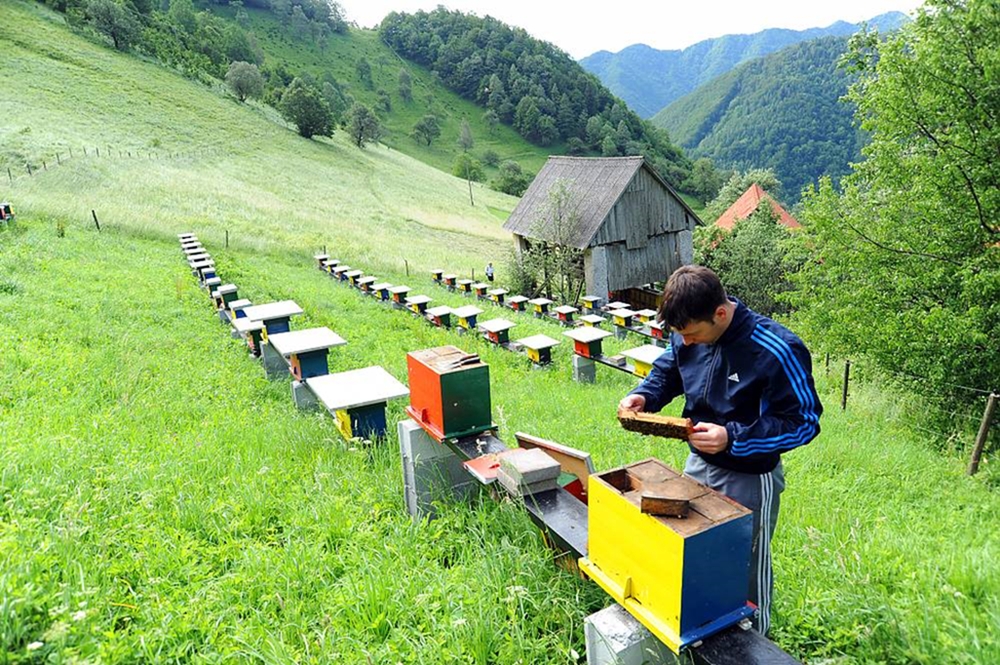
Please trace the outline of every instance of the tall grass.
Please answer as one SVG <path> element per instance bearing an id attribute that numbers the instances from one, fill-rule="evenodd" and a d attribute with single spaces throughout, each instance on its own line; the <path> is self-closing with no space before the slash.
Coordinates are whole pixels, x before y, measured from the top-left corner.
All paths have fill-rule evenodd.
<path id="1" fill-rule="evenodd" d="M 386 308 L 313 269 L 311 254 L 321 245 L 346 262 L 449 304 L 470 302 L 430 284 L 430 267 L 465 272 L 497 257 L 506 241 L 486 204 L 468 209 L 463 184 L 384 148 L 360 152 L 340 141 L 306 142 L 261 116 L 155 67 L 83 43 L 33 4 L 0 4 L 6 94 L 0 96 L 0 153 L 5 161 L 36 156 L 56 141 L 108 141 L 142 146 L 153 134 L 182 147 L 212 146 L 215 153 L 159 161 L 78 159 L 15 183 L 9 192 L 21 219 L 0 237 L 0 647 L 5 662 L 156 662 L 562 663 L 582 653 L 582 618 L 609 601 L 594 585 L 558 571 L 523 510 L 483 497 L 471 506 L 445 505 L 437 523 L 415 525 L 406 517 L 394 438 L 370 448 L 343 443 L 328 417 L 294 410 L 286 381 L 271 382 L 221 326 L 178 253 L 175 232 L 195 230 L 215 257 L 222 275 L 256 303 L 292 297 L 307 312 L 294 326 L 327 325 L 349 341 L 330 355 L 333 372 L 376 364 L 405 380 L 405 352 L 449 343 L 480 354 L 490 366 L 494 417 L 504 439 L 521 430 L 587 450 L 600 470 L 655 456 L 680 467 L 685 447 L 621 431 L 614 418 L 615 404 L 637 379 L 601 366 L 595 386 L 571 382 L 568 343 L 555 350 L 553 367 L 532 371 L 526 359 Z M 848 412 L 837 410 L 836 383 L 818 372 L 819 391 L 828 407 L 819 439 L 785 458 L 789 481 L 774 549 L 777 578 L 774 639 L 809 663 L 1000 663 L 1000 599 L 995 471 L 969 480 L 958 451 L 943 453 L 907 426 L 897 395 L 856 383 Z M 559 338 L 558 326 L 507 313 L 517 324 L 512 339 L 539 331 Z M 492 208 L 511 209 L 514 200 L 483 192 Z M 388 413 L 392 425 L 403 417 L 403 402 L 394 402 Z M 93 207 L 105 229 L 98 234 L 88 217 Z"/>

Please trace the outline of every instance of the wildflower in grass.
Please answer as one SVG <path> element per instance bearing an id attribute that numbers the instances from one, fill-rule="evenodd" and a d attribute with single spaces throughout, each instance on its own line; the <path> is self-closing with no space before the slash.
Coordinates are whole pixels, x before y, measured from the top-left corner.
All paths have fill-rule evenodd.
<path id="1" fill-rule="evenodd" d="M 30 653 L 30 651 L 35 651 L 40 649 L 44 646 L 44 642 L 36 641 L 27 645 L 27 649 Z"/>
<path id="2" fill-rule="evenodd" d="M 86 618 L 87 614 L 85 610 L 79 610 L 72 615 L 72 620 L 78 622 L 83 620 Z"/>

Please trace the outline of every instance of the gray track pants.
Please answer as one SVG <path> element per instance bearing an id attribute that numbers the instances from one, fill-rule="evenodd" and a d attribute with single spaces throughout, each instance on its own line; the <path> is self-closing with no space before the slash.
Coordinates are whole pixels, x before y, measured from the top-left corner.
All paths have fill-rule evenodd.
<path id="1" fill-rule="evenodd" d="M 755 617 L 754 628 L 759 632 L 766 635 L 770 627 L 770 612 L 773 583 L 770 543 L 777 524 L 780 502 L 780 495 L 785 486 L 783 467 L 781 463 L 770 473 L 761 475 L 740 473 L 709 464 L 693 452 L 687 459 L 684 474 L 721 493 L 753 511 L 753 536 L 750 569 L 749 600 L 757 605 L 759 614 Z M 766 534 L 760 527 L 767 524 Z"/>

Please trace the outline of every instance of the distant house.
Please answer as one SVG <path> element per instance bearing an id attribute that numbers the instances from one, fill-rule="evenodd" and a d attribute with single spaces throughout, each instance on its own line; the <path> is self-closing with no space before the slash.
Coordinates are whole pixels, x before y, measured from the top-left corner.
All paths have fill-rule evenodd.
<path id="1" fill-rule="evenodd" d="M 574 247 L 584 251 L 584 275 L 588 294 L 606 297 L 615 294 L 625 300 L 627 291 L 665 278 L 678 267 L 692 261 L 692 230 L 701 220 L 670 186 L 640 157 L 591 158 L 552 156 L 548 160 L 529 187 L 503 227 L 514 235 L 518 250 L 523 252 L 534 240 Z M 553 192 L 565 190 L 564 205 L 558 216 L 553 209 Z M 627 302 L 640 305 L 641 298 L 633 298 Z"/>
<path id="2" fill-rule="evenodd" d="M 790 229 L 801 228 L 801 224 L 755 182 L 715 221 L 714 225 L 730 231 L 738 221 L 745 219 L 758 209 L 762 201 L 767 201 L 778 218 L 778 222 Z"/>

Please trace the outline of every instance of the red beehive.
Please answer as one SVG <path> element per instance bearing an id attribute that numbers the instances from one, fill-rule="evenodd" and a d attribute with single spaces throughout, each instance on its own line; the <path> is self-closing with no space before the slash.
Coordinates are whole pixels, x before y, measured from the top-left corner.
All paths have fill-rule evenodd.
<path id="1" fill-rule="evenodd" d="M 491 418 L 491 410 L 488 366 L 476 354 L 468 354 L 452 345 L 407 353 L 407 360 L 411 403 L 407 410 L 408 414 L 438 441 L 474 435 L 495 428 Z"/>

